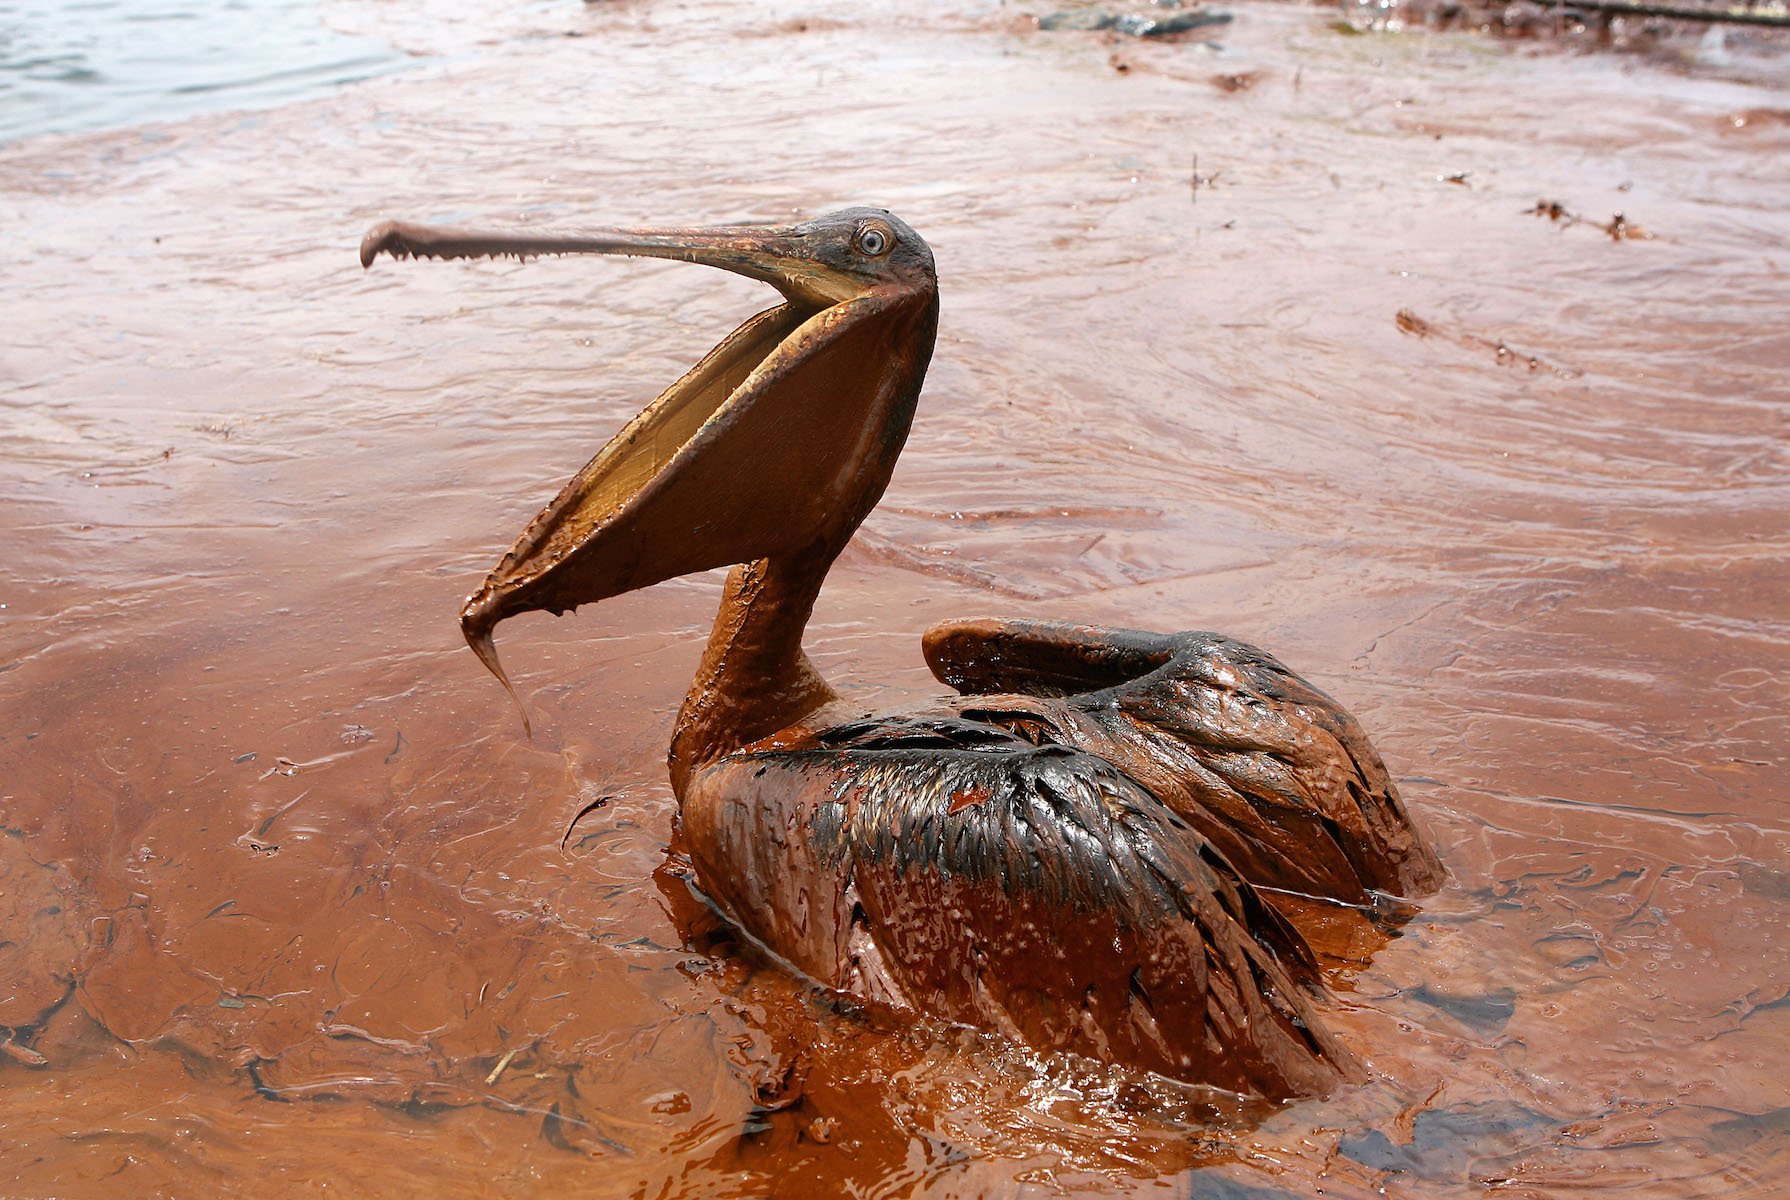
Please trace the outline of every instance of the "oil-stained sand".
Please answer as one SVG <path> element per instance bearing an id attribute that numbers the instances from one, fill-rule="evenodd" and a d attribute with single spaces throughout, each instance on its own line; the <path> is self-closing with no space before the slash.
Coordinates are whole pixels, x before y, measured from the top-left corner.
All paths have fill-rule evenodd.
<path id="1" fill-rule="evenodd" d="M 1790 686 L 1785 378 L 1790 95 L 1631 57 L 1574 57 L 1460 37 L 1338 35 L 1323 12 L 1242 5 L 1222 53 L 1032 31 L 1007 9 L 745 12 L 746 5 L 526 6 L 491 14 L 446 1 L 404 8 L 338 5 L 331 20 L 446 56 L 437 67 L 294 108 L 0 149 L 6 291 L 0 595 L 0 1023 L 8 1027 L 0 1191 L 21 1195 L 214 1194 L 325 1183 L 349 1193 L 676 1195 L 994 1195 L 1026 1188 L 1254 1197 L 1501 1194 L 1768 1195 L 1790 1163 L 1784 927 L 1790 892 L 1782 802 Z M 968 1033 L 888 1029 L 833 1008 L 727 945 L 662 869 L 672 818 L 663 746 L 717 597 L 717 579 L 691 579 L 554 620 L 517 620 L 506 659 L 537 718 L 533 742 L 457 635 L 453 613 L 511 534 L 608 434 L 768 294 L 746 282 L 673 264 L 545 262 L 360 273 L 353 248 L 377 218 L 565 223 L 767 218 L 884 203 L 923 231 L 938 253 L 945 303 L 938 358 L 894 486 L 823 592 L 809 648 L 825 671 L 883 704 L 930 691 L 917 636 L 933 620 L 982 612 L 1222 630 L 1264 644 L 1357 712 L 1453 874 L 1394 941 L 1341 921 L 1329 945 L 1334 1026 L 1373 1074 L 1326 1101 L 1262 1109 L 1066 1063 L 1039 1064 Z M 1616 240 L 1596 228 L 1619 214 L 1654 236 Z"/>

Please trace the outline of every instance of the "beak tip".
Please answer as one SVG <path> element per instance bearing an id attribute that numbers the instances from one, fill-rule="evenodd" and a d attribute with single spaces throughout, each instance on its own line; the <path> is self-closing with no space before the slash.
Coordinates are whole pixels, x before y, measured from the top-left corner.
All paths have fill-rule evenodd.
<path id="1" fill-rule="evenodd" d="M 401 226 L 398 222 L 387 220 L 373 227 L 362 239 L 359 250 L 360 261 L 363 269 L 369 268 L 381 251 L 397 255 L 404 243 Z"/>
<path id="2" fill-rule="evenodd" d="M 532 723 L 527 709 L 497 657 L 492 632 L 502 615 L 498 611 L 495 597 L 489 584 L 468 599 L 460 614 L 460 625 L 466 641 L 484 666 L 502 685 L 514 703 L 521 718 L 526 736 L 532 741 Z"/>

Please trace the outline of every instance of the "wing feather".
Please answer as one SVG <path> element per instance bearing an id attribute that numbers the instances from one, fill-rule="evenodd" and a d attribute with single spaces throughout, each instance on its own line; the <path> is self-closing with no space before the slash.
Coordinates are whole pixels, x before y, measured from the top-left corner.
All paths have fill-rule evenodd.
<path id="1" fill-rule="evenodd" d="M 1328 1037 L 1298 982 L 1314 971 L 1305 943 L 1200 834 L 1125 773 L 1102 759 L 1064 746 L 1036 746 L 971 721 L 929 722 L 927 736 L 966 747 L 910 746 L 918 724 L 894 719 L 833 731 L 806 747 L 736 755 L 699 776 L 685 800 L 685 825 L 700 874 L 735 921 L 823 983 L 950 1019 L 1002 1030 L 1039 1048 L 1076 1051 L 1235 1090 L 1277 1095 L 1325 1091 L 1346 1067 L 1348 1056 Z M 779 842 L 780 876 L 760 875 L 723 856 L 755 838 Z M 809 897 L 831 889 L 838 903 L 788 911 L 790 892 Z"/>
<path id="2" fill-rule="evenodd" d="M 1169 635 L 1057 623 L 975 620 L 938 625 L 926 635 L 927 656 L 937 676 L 975 698 L 965 711 L 986 709 L 1008 687 L 1036 698 L 1029 707 L 1036 719 L 1049 720 L 1059 739 L 1109 758 L 1206 836 L 1251 883 L 1360 904 L 1372 889 L 1407 895 L 1431 892 L 1444 878 L 1440 862 L 1413 824 L 1382 761 L 1352 715 L 1265 651 L 1220 635 L 1196 631 Z"/>

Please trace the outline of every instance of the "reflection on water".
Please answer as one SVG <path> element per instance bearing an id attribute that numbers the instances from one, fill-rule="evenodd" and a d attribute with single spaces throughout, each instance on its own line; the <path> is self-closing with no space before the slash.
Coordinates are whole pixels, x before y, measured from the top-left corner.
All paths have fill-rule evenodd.
<path id="1" fill-rule="evenodd" d="M 0 3 L 0 142 L 50 132 L 96 129 L 177 119 L 207 110 L 265 108 L 319 93 L 329 88 L 397 68 L 405 59 L 380 39 L 336 33 L 319 22 L 316 0 L 234 0 L 212 4 L 180 0 L 22 0 Z"/>
<path id="2" fill-rule="evenodd" d="M 1242 3 L 1218 50 L 1036 32 L 1001 8 L 880 0 L 777 21 L 736 0 L 591 5 L 409 0 L 331 10 L 404 45 L 459 55 L 453 73 L 343 91 L 245 122 L 200 115 L 152 146 L 107 132 L 0 147 L 8 293 L 0 429 L 0 1195 L 224 1195 L 264 1190 L 489 1196 L 1189 1195 L 1231 1197 L 1770 1197 L 1788 1174 L 1790 847 L 1782 796 L 1790 734 L 1790 440 L 1784 438 L 1790 95 L 1648 64 L 1463 38 L 1339 33 L 1328 11 Z M 942 336 L 911 439 L 887 498 L 830 576 L 807 641 L 819 666 L 869 705 L 935 694 L 917 639 L 932 621 L 987 613 L 1224 630 L 1269 647 L 1360 716 L 1451 872 L 1392 938 L 1341 918 L 1322 940 L 1334 1028 L 1367 1070 L 1324 1101 L 1265 1106 L 1025 1054 L 963 1031 L 897 1028 L 808 992 L 704 922 L 677 873 L 664 747 L 717 600 L 717 579 L 685 580 L 553 618 L 518 617 L 505 659 L 537 720 L 533 742 L 458 635 L 457 608 L 520 526 L 615 428 L 771 294 L 759 284 L 677 263 L 553 260 L 358 269 L 358 238 L 377 219 L 635 223 L 760 218 L 886 203 L 925 233 L 941 264 Z M 1616 213 L 1652 237 L 1611 237 Z"/>

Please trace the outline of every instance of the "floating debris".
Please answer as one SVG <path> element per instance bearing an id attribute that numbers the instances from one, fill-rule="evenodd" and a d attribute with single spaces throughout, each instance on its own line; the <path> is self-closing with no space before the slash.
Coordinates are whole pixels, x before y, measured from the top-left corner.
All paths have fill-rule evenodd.
<path id="1" fill-rule="evenodd" d="M 1192 156 L 1190 179 L 1190 192 L 1193 202 L 1197 203 L 1197 194 L 1202 187 L 1208 190 L 1215 190 L 1221 171 L 1216 171 L 1202 175 L 1199 170 L 1199 157 L 1197 153 Z"/>
<path id="2" fill-rule="evenodd" d="M 1782 0 L 1675 0 L 1666 4 L 1637 0 L 1343 0 L 1343 17 L 1330 26 L 1339 33 L 1356 34 L 1420 27 L 1467 30 L 1518 37 L 1581 37 L 1619 46 L 1636 33 L 1657 34 L 1675 27 L 1679 33 L 1737 25 L 1781 29 L 1790 28 L 1790 6 Z"/>
<path id="3" fill-rule="evenodd" d="M 0 1053 L 25 1067 L 40 1068 L 48 1065 L 48 1059 L 36 1050 L 14 1040 L 13 1031 L 7 1031 L 3 1039 L 0 1039 Z"/>
<path id="4" fill-rule="evenodd" d="M 1221 73 L 1212 77 L 1211 82 L 1222 91 L 1233 94 L 1251 89 L 1266 74 L 1260 70 L 1234 73 Z"/>
<path id="5" fill-rule="evenodd" d="M 1597 13 L 1606 18 L 1620 16 L 1654 18 L 1711 23 L 1723 23 L 1762 26 L 1770 28 L 1790 28 L 1790 10 L 1780 3 L 1709 4 L 1701 6 L 1692 3 L 1664 4 L 1633 2 L 1629 0 L 1532 0 L 1541 7 Z"/>
<path id="6" fill-rule="evenodd" d="M 1119 17 L 1113 26 L 1117 32 L 1138 37 L 1164 37 L 1187 32 L 1202 27 L 1229 23 L 1233 18 L 1229 12 L 1203 9 L 1176 13 L 1168 16 L 1129 14 Z"/>
<path id="7" fill-rule="evenodd" d="M 1407 308 L 1402 308 L 1395 314 L 1395 322 L 1398 328 L 1403 332 L 1421 337 L 1427 337 L 1432 331 L 1431 325 Z"/>
<path id="8" fill-rule="evenodd" d="M 1628 221 L 1622 212 L 1615 213 L 1610 221 L 1599 227 L 1614 240 L 1652 240 L 1654 235 L 1642 227 Z"/>
<path id="9" fill-rule="evenodd" d="M 1116 24 L 1116 15 L 1109 12 L 1093 9 L 1074 11 L 1060 11 L 1039 18 L 1038 24 L 1039 30 L 1089 32 L 1110 29 Z"/>
<path id="10" fill-rule="evenodd" d="M 1081 32 L 1110 31 L 1141 38 L 1160 38 L 1184 33 L 1198 28 L 1229 23 L 1234 17 L 1227 11 L 1201 8 L 1176 11 L 1120 13 L 1098 8 L 1059 11 L 1039 18 L 1038 28 L 1045 31 L 1077 31 Z"/>
<path id="11" fill-rule="evenodd" d="M 1531 215 L 1543 217 L 1564 227 L 1583 223 L 1593 225 L 1614 240 L 1654 240 L 1656 236 L 1645 228 L 1628 220 L 1624 213 L 1618 212 L 1606 223 L 1597 224 L 1569 210 L 1559 201 L 1538 200 L 1534 207 L 1525 211 Z"/>
<path id="12" fill-rule="evenodd" d="M 485 1078 L 484 1082 L 487 1087 L 494 1085 L 502 1075 L 520 1051 L 521 1047 L 513 1047 L 506 1051 L 494 1067 Z"/>
<path id="13" fill-rule="evenodd" d="M 1494 339 L 1471 333 L 1449 331 L 1439 328 L 1436 324 L 1417 315 L 1410 308 L 1401 308 L 1395 315 L 1395 324 L 1401 332 L 1425 339 L 1433 335 L 1443 336 L 1465 347 L 1491 350 L 1500 366 L 1521 366 L 1532 372 L 1547 371 L 1561 379 L 1572 379 L 1580 377 L 1580 372 L 1555 366 L 1537 357 L 1514 350 L 1501 339 Z"/>

